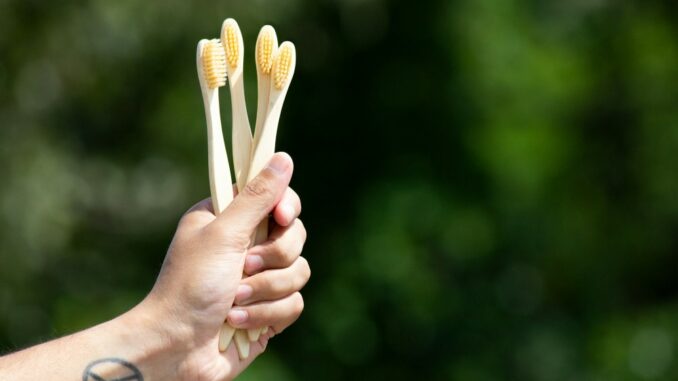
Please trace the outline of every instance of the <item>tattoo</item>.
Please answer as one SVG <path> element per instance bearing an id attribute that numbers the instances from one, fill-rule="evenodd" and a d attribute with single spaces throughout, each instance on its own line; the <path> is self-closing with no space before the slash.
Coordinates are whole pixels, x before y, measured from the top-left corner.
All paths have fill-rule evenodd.
<path id="1" fill-rule="evenodd" d="M 117 358 L 105 358 L 94 361 L 88 365 L 83 373 L 82 381 L 143 381 L 144 379 L 138 368 L 132 364 L 124 360 Z"/>

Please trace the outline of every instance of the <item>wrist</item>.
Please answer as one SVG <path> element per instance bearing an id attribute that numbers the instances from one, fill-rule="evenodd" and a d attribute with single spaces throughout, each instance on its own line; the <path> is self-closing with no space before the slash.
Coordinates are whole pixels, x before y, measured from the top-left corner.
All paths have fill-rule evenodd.
<path id="1" fill-rule="evenodd" d="M 111 331 L 116 332 L 121 346 L 128 348 L 131 356 L 128 360 L 138 366 L 146 380 L 166 380 L 177 379 L 177 375 L 181 374 L 182 365 L 191 349 L 191 334 L 188 329 L 170 316 L 167 311 L 157 304 L 145 299 L 143 302 L 124 314 L 109 322 Z"/>

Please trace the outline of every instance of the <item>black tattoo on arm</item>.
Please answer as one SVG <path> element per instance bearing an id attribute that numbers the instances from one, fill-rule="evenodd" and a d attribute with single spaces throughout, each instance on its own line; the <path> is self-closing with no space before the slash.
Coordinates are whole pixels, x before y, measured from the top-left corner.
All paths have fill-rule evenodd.
<path id="1" fill-rule="evenodd" d="M 82 380 L 85 381 L 143 381 L 144 379 L 138 368 L 134 365 L 124 360 L 117 358 L 105 358 L 94 361 L 87 366 L 83 373 Z"/>

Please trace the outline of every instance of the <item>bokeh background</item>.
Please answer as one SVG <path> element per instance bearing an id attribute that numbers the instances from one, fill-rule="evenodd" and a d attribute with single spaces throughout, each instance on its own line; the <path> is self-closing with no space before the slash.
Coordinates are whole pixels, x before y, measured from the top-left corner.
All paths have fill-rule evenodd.
<path id="1" fill-rule="evenodd" d="M 678 4 L 674 1 L 569 0 L 402 0 L 84 1 L 0 0 L 0 351 L 7 352 L 110 319 L 139 302 L 152 286 L 180 214 L 208 193 L 204 116 L 195 70 L 195 46 L 198 39 L 217 35 L 223 18 L 237 18 L 247 43 L 246 88 L 252 122 L 256 109 L 256 84 L 252 50 L 260 25 L 274 24 L 280 38 L 296 42 L 298 67 L 282 116 L 278 146 L 296 159 L 293 187 L 301 194 L 309 237 L 305 251 L 314 273 L 304 293 L 307 309 L 297 324 L 271 342 L 269 351 L 241 378 L 245 380 L 382 379 L 401 380 L 678 380 Z M 222 92 L 223 120 L 230 120 L 229 92 Z"/>

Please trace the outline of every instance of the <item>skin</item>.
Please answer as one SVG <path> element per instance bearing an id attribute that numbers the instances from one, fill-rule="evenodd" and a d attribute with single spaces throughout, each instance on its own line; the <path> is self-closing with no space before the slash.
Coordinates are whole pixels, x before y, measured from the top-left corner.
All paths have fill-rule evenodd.
<path id="1" fill-rule="evenodd" d="M 15 353 L 0 358 L 0 380 L 82 380 L 86 368 L 103 379 L 114 379 L 137 372 L 146 380 L 229 380 L 234 378 L 265 350 L 269 340 L 292 324 L 303 311 L 303 299 L 299 291 L 311 277 L 308 262 L 300 256 L 307 233 L 298 216 L 301 210 L 300 198 L 288 187 L 294 167 L 288 155 L 279 153 L 275 155 L 267 167 L 234 200 L 221 215 L 215 217 L 209 199 L 197 203 L 182 217 L 154 287 L 144 300 L 127 313 L 92 328 Z M 225 318 L 236 328 L 270 327 L 257 342 L 251 343 L 250 356 L 241 361 L 233 344 L 223 353 L 218 352 L 218 332 Z M 268 241 L 249 249 L 250 239 L 260 220 L 273 216 L 274 224 Z M 243 271 L 249 276 L 241 280 Z"/>

